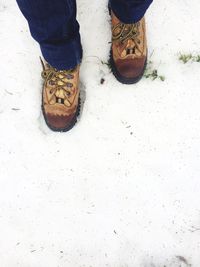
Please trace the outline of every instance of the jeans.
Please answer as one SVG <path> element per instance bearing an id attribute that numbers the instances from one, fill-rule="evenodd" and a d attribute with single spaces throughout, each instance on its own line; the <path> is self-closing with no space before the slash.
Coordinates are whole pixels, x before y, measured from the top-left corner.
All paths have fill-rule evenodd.
<path id="1" fill-rule="evenodd" d="M 82 61 L 82 50 L 79 29 L 79 25 L 76 19 L 76 0 L 17 0 L 18 5 L 28 22 L 32 37 L 39 43 L 41 50 L 43 56 L 47 62 L 58 70 L 69 69 L 73 68 Z M 134 23 L 140 20 L 144 15 L 147 9 L 153 0 L 110 0 L 110 7 L 118 18 L 125 23 Z"/>

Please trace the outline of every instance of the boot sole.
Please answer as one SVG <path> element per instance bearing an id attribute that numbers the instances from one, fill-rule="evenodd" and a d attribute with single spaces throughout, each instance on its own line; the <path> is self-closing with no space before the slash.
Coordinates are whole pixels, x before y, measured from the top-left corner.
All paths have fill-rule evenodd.
<path id="1" fill-rule="evenodd" d="M 43 104 L 42 106 L 42 110 L 43 116 L 45 120 L 46 124 L 52 131 L 57 132 L 66 132 L 70 130 L 74 127 L 77 122 L 77 117 L 78 117 L 80 113 L 81 101 L 80 96 L 79 94 L 78 104 L 76 112 L 73 118 L 68 126 L 64 128 L 58 128 L 54 127 L 48 123 L 46 115 L 44 109 Z"/>

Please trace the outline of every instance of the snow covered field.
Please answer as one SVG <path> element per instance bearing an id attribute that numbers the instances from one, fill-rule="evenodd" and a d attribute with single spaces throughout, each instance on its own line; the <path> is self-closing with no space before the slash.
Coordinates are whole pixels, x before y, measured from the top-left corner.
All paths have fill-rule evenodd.
<path id="1" fill-rule="evenodd" d="M 81 28 L 84 56 L 81 72 L 81 88 L 84 101 L 80 121 L 69 133 L 53 133 L 46 127 L 41 114 L 41 68 L 39 60 L 40 52 L 38 46 L 30 37 L 27 25 L 14 0 L 0 0 L 0 66 L 1 70 L 0 87 L 0 254 L 0 267 L 179 267 L 200 267 L 200 63 L 190 62 L 183 64 L 178 59 L 178 53 L 200 53 L 200 0 L 154 1 L 146 16 L 148 29 L 149 54 L 153 65 L 161 75 L 165 75 L 165 81 L 145 79 L 133 86 L 122 85 L 116 81 L 106 65 L 101 63 L 108 61 L 110 35 L 109 16 L 107 10 L 107 0 L 78 0 L 78 17 L 81 24 Z M 106 82 L 100 84 L 102 77 Z"/>

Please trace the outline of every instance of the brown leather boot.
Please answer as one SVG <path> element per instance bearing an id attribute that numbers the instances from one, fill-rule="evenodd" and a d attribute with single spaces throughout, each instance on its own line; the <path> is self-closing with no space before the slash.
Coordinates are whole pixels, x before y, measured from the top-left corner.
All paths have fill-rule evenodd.
<path id="1" fill-rule="evenodd" d="M 79 64 L 75 69 L 71 70 L 65 70 L 59 71 L 54 68 L 47 63 L 42 62 L 43 68 L 42 76 L 44 80 L 44 83 L 42 97 L 42 108 L 44 117 L 46 122 L 50 129 L 54 131 L 58 131 L 62 132 L 70 130 L 75 124 L 77 120 L 77 116 L 79 115 L 80 107 L 80 100 L 79 93 L 80 95 L 79 86 Z"/>
<path id="2" fill-rule="evenodd" d="M 145 19 L 143 18 L 138 22 L 134 24 L 124 24 L 115 16 L 113 12 L 111 12 L 112 24 L 112 43 L 110 61 L 112 71 L 115 76 L 119 82 L 126 84 L 132 84 L 138 82 L 142 77 L 146 66 L 147 56 L 147 45 L 146 38 Z"/>

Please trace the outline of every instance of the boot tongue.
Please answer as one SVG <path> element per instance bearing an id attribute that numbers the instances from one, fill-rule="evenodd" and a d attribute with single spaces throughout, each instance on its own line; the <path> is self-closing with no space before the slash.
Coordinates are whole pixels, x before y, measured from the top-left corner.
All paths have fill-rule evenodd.
<path id="1" fill-rule="evenodd" d="M 118 24 L 119 23 L 121 23 L 121 21 L 117 18 L 113 12 L 112 10 L 112 23 L 114 26 Z"/>

